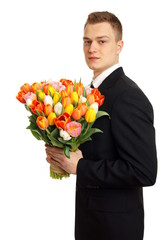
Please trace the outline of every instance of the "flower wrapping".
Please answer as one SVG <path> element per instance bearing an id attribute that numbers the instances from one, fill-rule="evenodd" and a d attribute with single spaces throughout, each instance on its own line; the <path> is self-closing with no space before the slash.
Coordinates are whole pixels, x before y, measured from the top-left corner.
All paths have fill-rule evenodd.
<path id="1" fill-rule="evenodd" d="M 87 141 L 92 140 L 91 137 L 94 133 L 103 132 L 97 128 L 93 128 L 93 123 L 99 118 L 103 116 L 109 116 L 108 112 L 100 111 L 99 108 L 103 103 L 105 98 L 96 88 L 92 89 L 88 86 L 84 87 L 81 81 L 72 83 L 73 81 L 66 79 L 62 79 L 58 82 L 52 81 L 46 81 L 38 83 L 36 82 L 31 85 L 27 83 L 20 87 L 20 90 L 16 97 L 26 108 L 31 114 L 28 118 L 30 123 L 28 127 L 35 138 L 39 140 L 43 140 L 47 145 L 64 149 L 64 153 L 66 157 L 70 158 L 70 151 L 75 151 L 79 146 Z M 69 177 L 69 174 L 62 169 L 54 165 L 50 165 L 50 176 L 55 179 L 61 179 L 64 177 Z"/>

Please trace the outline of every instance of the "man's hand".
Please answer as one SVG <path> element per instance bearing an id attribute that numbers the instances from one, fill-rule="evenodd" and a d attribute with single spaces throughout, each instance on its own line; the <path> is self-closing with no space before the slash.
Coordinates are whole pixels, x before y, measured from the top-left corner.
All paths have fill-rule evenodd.
<path id="1" fill-rule="evenodd" d="M 78 149 L 74 152 L 70 152 L 70 159 L 65 156 L 64 154 L 64 150 L 59 148 L 53 147 L 51 147 L 47 145 L 45 145 L 46 149 L 47 158 L 48 163 L 53 164 L 57 166 L 58 166 L 63 169 L 70 174 L 76 174 L 77 170 L 77 165 L 79 160 L 83 157 L 82 152 Z"/>

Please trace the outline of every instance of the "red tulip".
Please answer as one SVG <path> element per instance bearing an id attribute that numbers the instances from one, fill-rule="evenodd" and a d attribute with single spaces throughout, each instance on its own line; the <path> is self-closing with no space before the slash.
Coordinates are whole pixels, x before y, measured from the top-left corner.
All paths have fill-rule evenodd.
<path id="1" fill-rule="evenodd" d="M 63 114 L 58 117 L 54 119 L 54 122 L 57 128 L 62 128 L 64 130 L 65 127 L 67 123 L 71 122 L 71 119 L 68 113 L 64 112 Z"/>
<path id="2" fill-rule="evenodd" d="M 43 103 L 36 100 L 33 100 L 31 105 L 30 106 L 31 111 L 36 115 L 37 115 L 36 109 L 40 114 L 44 111 L 44 104 Z"/>
<path id="3" fill-rule="evenodd" d="M 100 107 L 103 103 L 105 98 L 105 97 L 106 96 L 102 95 L 101 94 L 97 88 L 93 89 L 92 92 L 93 96 L 94 94 L 95 102 L 97 102 Z"/>
<path id="4" fill-rule="evenodd" d="M 19 91 L 16 97 L 16 99 L 20 101 L 20 102 L 25 104 L 26 102 L 24 98 L 24 97 L 26 93 L 24 91 L 20 91 L 20 93 Z"/>

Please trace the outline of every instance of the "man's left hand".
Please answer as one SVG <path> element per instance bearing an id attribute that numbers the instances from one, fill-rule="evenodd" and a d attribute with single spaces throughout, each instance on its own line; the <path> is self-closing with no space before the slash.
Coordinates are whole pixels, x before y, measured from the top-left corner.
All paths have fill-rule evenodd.
<path id="1" fill-rule="evenodd" d="M 52 164 L 53 164 L 63 169 L 70 174 L 76 174 L 77 170 L 77 165 L 79 160 L 83 157 L 82 152 L 78 149 L 74 152 L 70 152 L 70 159 L 65 156 L 64 154 L 64 150 L 59 148 L 53 147 L 46 145 L 45 144 L 46 150 L 47 158 L 46 158 L 49 163 Z"/>

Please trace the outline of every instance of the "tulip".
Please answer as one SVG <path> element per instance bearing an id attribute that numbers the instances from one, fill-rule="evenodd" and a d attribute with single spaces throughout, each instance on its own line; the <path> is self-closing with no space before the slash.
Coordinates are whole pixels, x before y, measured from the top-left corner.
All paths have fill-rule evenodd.
<path id="1" fill-rule="evenodd" d="M 73 105 L 72 104 L 68 104 L 67 107 L 66 106 L 64 112 L 66 112 L 71 116 L 73 112 Z"/>
<path id="2" fill-rule="evenodd" d="M 41 130 L 46 130 L 48 127 L 48 121 L 46 117 L 42 116 L 38 116 L 36 122 L 38 126 Z"/>
<path id="3" fill-rule="evenodd" d="M 67 105 L 71 104 L 71 98 L 68 96 L 64 97 L 62 99 L 62 104 L 64 107 L 64 109 Z"/>
<path id="4" fill-rule="evenodd" d="M 32 104 L 32 101 L 37 99 L 36 94 L 32 93 L 33 92 L 29 92 L 25 94 L 24 99 L 26 101 L 26 105 L 29 106 Z"/>
<path id="5" fill-rule="evenodd" d="M 59 101 L 56 105 L 55 103 L 54 110 L 55 114 L 58 116 L 62 114 L 63 108 L 63 106 Z"/>
<path id="6" fill-rule="evenodd" d="M 62 97 L 63 98 L 69 95 L 68 94 L 66 91 L 66 90 L 62 90 L 60 93 Z"/>
<path id="7" fill-rule="evenodd" d="M 91 88 L 88 86 L 85 87 L 86 95 L 89 95 L 91 92 Z"/>
<path id="8" fill-rule="evenodd" d="M 102 95 L 101 94 L 97 88 L 93 89 L 92 92 L 93 96 L 94 94 L 95 102 L 97 102 L 100 107 L 103 103 L 105 98 L 105 97 L 106 96 Z"/>
<path id="9" fill-rule="evenodd" d="M 97 114 L 99 106 L 100 105 L 96 102 L 92 104 L 89 106 L 89 109 L 92 108 L 95 110 L 96 114 Z"/>
<path id="10" fill-rule="evenodd" d="M 87 99 L 90 105 L 95 102 L 95 98 L 93 94 L 88 94 L 87 97 Z"/>
<path id="11" fill-rule="evenodd" d="M 96 117 L 96 113 L 94 109 L 92 108 L 91 108 L 86 112 L 85 117 L 86 122 L 90 123 L 94 122 Z"/>
<path id="12" fill-rule="evenodd" d="M 53 113 L 53 107 L 49 104 L 48 104 L 44 106 L 44 112 L 45 116 L 48 116 L 52 111 Z"/>
<path id="13" fill-rule="evenodd" d="M 82 103 L 80 104 L 79 104 L 77 108 L 81 111 L 81 116 L 84 116 L 86 113 L 88 109 L 87 105 L 85 104 L 87 103 Z"/>
<path id="14" fill-rule="evenodd" d="M 71 122 L 67 124 L 66 123 L 65 130 L 70 136 L 74 137 L 78 137 L 81 133 L 81 124 L 77 122 L 73 121 Z"/>
<path id="15" fill-rule="evenodd" d="M 71 139 L 70 135 L 65 131 L 62 129 L 60 131 L 60 136 L 64 139 L 62 140 L 69 141 Z"/>
<path id="16" fill-rule="evenodd" d="M 71 103 L 75 105 L 78 103 L 78 98 L 79 100 L 77 92 L 76 93 L 75 91 L 71 93 Z"/>
<path id="17" fill-rule="evenodd" d="M 24 98 L 24 97 L 26 93 L 22 91 L 19 91 L 16 97 L 16 99 L 20 101 L 20 102 L 25 104 L 26 102 Z"/>
<path id="18" fill-rule="evenodd" d="M 31 90 L 31 86 L 27 83 L 24 84 L 24 85 L 20 87 L 20 90 L 26 93 L 30 92 Z"/>
<path id="19" fill-rule="evenodd" d="M 49 125 L 52 126 L 54 125 L 54 119 L 56 118 L 56 114 L 53 112 L 52 112 L 48 115 L 48 119 L 47 117 Z"/>
<path id="20" fill-rule="evenodd" d="M 72 95 L 70 94 L 74 91 L 74 87 L 73 83 L 68 85 L 67 84 L 66 91 L 68 94 L 68 95 Z"/>
<path id="21" fill-rule="evenodd" d="M 47 83 L 43 86 L 43 90 L 46 95 L 51 95 L 52 97 L 55 92 L 55 89 L 48 83 Z"/>
<path id="22" fill-rule="evenodd" d="M 55 92 L 53 98 L 53 103 L 55 106 L 56 102 L 57 104 L 60 98 L 60 94 L 57 92 Z"/>
<path id="23" fill-rule="evenodd" d="M 44 104 L 43 103 L 36 100 L 33 100 L 31 105 L 30 106 L 31 111 L 36 115 L 37 115 L 37 111 L 41 114 L 44 110 Z"/>
<path id="24" fill-rule="evenodd" d="M 72 117 L 74 120 L 79 120 L 81 117 L 81 110 L 77 108 L 73 110 Z"/>
<path id="25" fill-rule="evenodd" d="M 79 103 L 84 103 L 88 100 L 83 96 L 81 95 L 79 99 Z"/>
<path id="26" fill-rule="evenodd" d="M 76 91 L 79 97 L 83 94 L 83 91 L 84 87 L 82 83 L 80 82 L 75 84 Z"/>
<path id="27" fill-rule="evenodd" d="M 36 91 L 41 89 L 41 86 L 37 83 L 36 82 L 32 84 L 31 87 L 31 91 L 34 93 L 36 93 Z"/>
<path id="28" fill-rule="evenodd" d="M 42 101 L 43 102 L 45 97 L 45 93 L 44 92 L 40 90 L 39 92 L 38 90 L 38 100 Z"/>
<path id="29" fill-rule="evenodd" d="M 63 85 L 66 87 L 69 85 L 73 85 L 73 82 L 71 80 L 65 79 L 61 79 L 60 81 L 62 84 Z"/>
<path id="30" fill-rule="evenodd" d="M 53 103 L 53 100 L 51 96 L 47 95 L 45 95 L 44 99 L 44 103 L 45 105 L 50 104 L 52 107 Z"/>
<path id="31" fill-rule="evenodd" d="M 61 128 L 64 129 L 67 123 L 71 122 L 71 119 L 68 113 L 64 112 L 63 114 L 58 117 L 54 119 L 54 122 L 57 128 Z"/>

